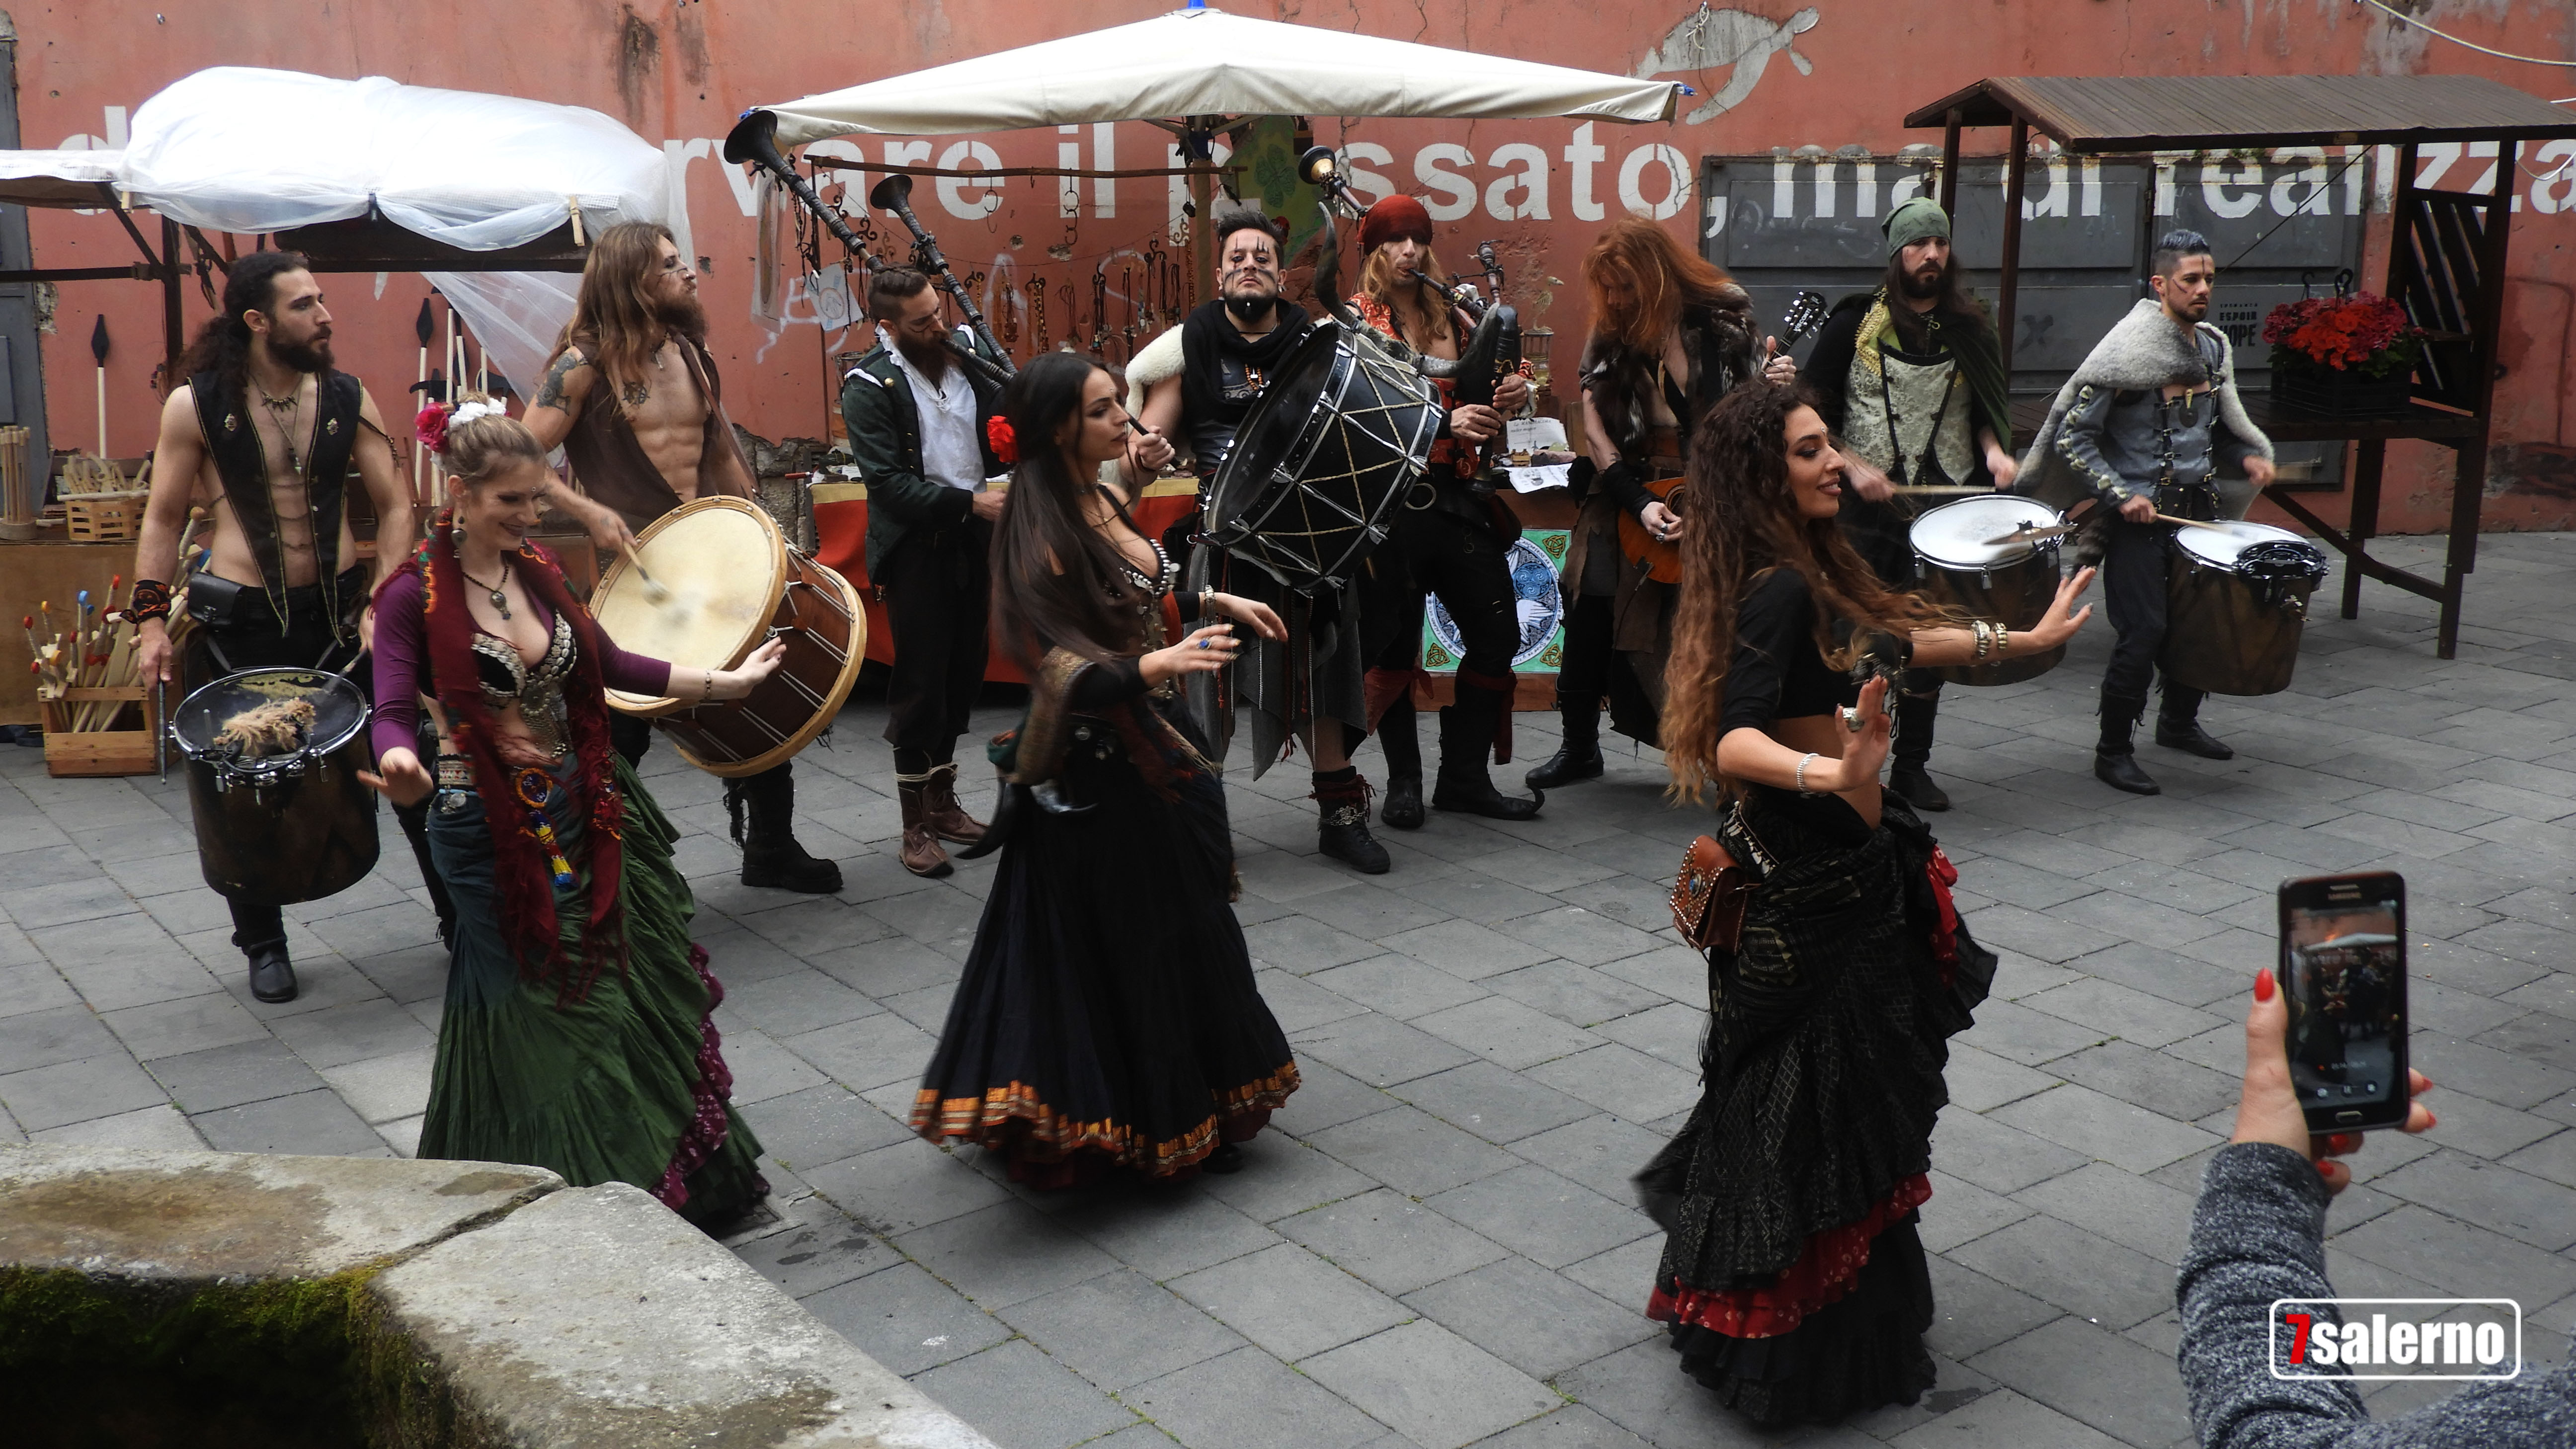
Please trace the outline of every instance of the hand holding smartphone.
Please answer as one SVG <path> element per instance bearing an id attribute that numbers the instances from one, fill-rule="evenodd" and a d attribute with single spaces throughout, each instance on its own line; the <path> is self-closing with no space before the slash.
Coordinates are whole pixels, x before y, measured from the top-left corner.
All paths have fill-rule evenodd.
<path id="1" fill-rule="evenodd" d="M 2289 1010 L 2287 1045 L 2290 1077 L 2311 1131 L 2319 1135 L 2402 1126 L 2409 1113 L 2404 881 L 2394 872 L 2288 879 L 2278 889 L 2280 958 L 2278 972 Z"/>

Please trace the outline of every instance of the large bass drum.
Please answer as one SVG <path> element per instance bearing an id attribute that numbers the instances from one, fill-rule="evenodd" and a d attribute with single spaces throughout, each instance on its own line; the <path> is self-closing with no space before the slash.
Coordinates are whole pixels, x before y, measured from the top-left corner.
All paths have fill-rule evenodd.
<path id="1" fill-rule="evenodd" d="M 1385 516 L 1424 470 L 1442 418 L 1436 386 L 1407 363 L 1397 360 L 1365 329 L 1354 331 L 1329 320 L 1319 322 L 1255 399 L 1209 486 L 1204 525 L 1210 541 L 1302 594 L 1338 587 L 1389 531 Z"/>
<path id="2" fill-rule="evenodd" d="M 356 775 L 375 766 L 366 733 L 370 702 L 353 682 L 339 674 L 295 668 L 262 668 L 230 674 L 192 691 L 173 716 L 172 733 L 184 757 L 202 874 L 208 885 L 227 898 L 249 904 L 283 906 L 326 898 L 350 887 L 372 870 L 379 857 L 375 794 Z M 288 721 L 267 732 L 278 747 L 264 753 L 237 740 L 245 718 L 276 717 L 284 705 Z"/>
<path id="3" fill-rule="evenodd" d="M 2168 571 L 2168 618 L 2158 662 L 2168 680 L 2212 694 L 2263 696 L 2284 690 L 2291 680 L 2304 626 L 2307 599 L 2329 571 L 2325 554 L 2309 541 L 2283 528 L 2235 521 L 2220 528 L 2176 528 Z"/>
<path id="4" fill-rule="evenodd" d="M 1910 525 L 1909 542 L 1920 564 L 1925 594 L 1978 618 L 1999 622 L 2012 631 L 2035 627 L 2051 606 L 2060 583 L 2060 538 L 2017 536 L 2062 523 L 2062 514 L 2032 499 L 2005 494 L 1965 498 L 1927 510 Z M 1982 686 L 2016 683 L 2044 674 L 2062 660 L 2066 647 L 2062 646 L 1990 664 L 1941 667 L 1925 671 L 1946 682 Z"/>
<path id="5" fill-rule="evenodd" d="M 651 584 L 621 557 L 604 574 L 592 602 L 598 623 L 620 647 L 688 669 L 735 668 L 769 637 L 783 640 L 787 650 L 779 668 L 743 699 L 712 702 L 607 692 L 608 705 L 623 713 L 652 719 L 692 765 L 727 778 L 757 774 L 793 757 L 833 721 L 856 678 L 865 650 L 865 622 L 856 593 L 841 575 L 788 545 L 774 520 L 753 501 L 717 495 L 692 501 L 659 518 L 637 537 L 636 555 Z"/>

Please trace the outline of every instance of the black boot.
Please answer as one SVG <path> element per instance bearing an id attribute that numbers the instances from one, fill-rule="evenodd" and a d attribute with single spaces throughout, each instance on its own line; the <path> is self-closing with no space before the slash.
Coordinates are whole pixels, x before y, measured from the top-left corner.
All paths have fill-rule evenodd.
<path id="1" fill-rule="evenodd" d="M 1598 742 L 1599 710 L 1597 703 L 1576 706 L 1559 704 L 1563 741 L 1559 751 L 1525 776 L 1525 785 L 1535 791 L 1557 788 L 1570 783 L 1603 775 L 1604 765 Z"/>
<path id="2" fill-rule="evenodd" d="M 1370 786 L 1353 766 L 1330 772 L 1314 772 L 1312 798 L 1320 803 L 1319 848 L 1323 854 L 1339 860 L 1365 874 L 1385 874 L 1391 867 L 1391 859 L 1384 847 L 1375 841 L 1368 828 Z"/>
<path id="3" fill-rule="evenodd" d="M 2132 739 L 2135 726 L 2144 713 L 2146 702 L 2142 696 L 2118 696 L 2105 691 L 2101 697 L 2101 730 L 2093 771 L 2101 781 L 2125 792 L 2142 795 L 2160 795 L 2160 788 L 2135 761 Z"/>
<path id="4" fill-rule="evenodd" d="M 1939 701 L 1938 692 L 1923 694 L 1899 692 L 1891 753 L 1894 763 L 1887 784 L 1919 811 L 1940 812 L 1951 808 L 1948 796 L 1927 774 L 1926 766 L 1933 739 Z"/>
<path id="5" fill-rule="evenodd" d="M 1378 723 L 1378 736 L 1387 761 L 1388 778 L 1385 794 L 1379 808 L 1379 819 L 1389 827 L 1408 830 L 1420 828 L 1425 819 L 1416 713 L 1409 690 L 1389 707 Z"/>
<path id="6" fill-rule="evenodd" d="M 291 963 L 286 941 L 282 937 L 244 947 L 248 961 L 250 982 L 254 997 L 264 1003 L 277 1004 L 294 1001 L 300 988 Z"/>
<path id="7" fill-rule="evenodd" d="M 1527 800 L 1501 795 L 1491 781 L 1487 769 L 1487 751 L 1494 743 L 1510 698 L 1505 690 L 1467 682 L 1462 673 L 1456 684 L 1456 702 L 1439 712 L 1441 758 L 1431 804 L 1437 809 L 1470 813 L 1497 820 L 1518 821 L 1536 817 L 1545 796 Z"/>
<path id="8" fill-rule="evenodd" d="M 2169 679 L 2163 685 L 2154 741 L 2160 746 L 2179 749 L 2206 759 L 2225 760 L 2233 758 L 2234 750 L 2207 733 L 2197 722 L 2197 711 L 2206 695 L 2204 691 L 2176 684 Z"/>
<path id="9" fill-rule="evenodd" d="M 827 894 L 841 890 L 842 878 L 837 864 L 810 856 L 796 840 L 792 828 L 794 791 L 790 764 L 782 764 L 759 774 L 727 781 L 727 802 L 733 813 L 734 839 L 744 847 L 744 864 L 740 879 L 745 886 L 775 888 L 813 894 Z"/>

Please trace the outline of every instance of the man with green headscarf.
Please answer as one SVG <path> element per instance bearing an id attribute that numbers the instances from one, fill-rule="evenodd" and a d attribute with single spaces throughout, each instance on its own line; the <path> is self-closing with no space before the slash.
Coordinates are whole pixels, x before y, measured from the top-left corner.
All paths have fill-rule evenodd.
<path id="1" fill-rule="evenodd" d="M 1885 220 L 1887 270 L 1878 288 L 1841 299 L 1818 336 L 1801 378 L 1819 395 L 1821 414 L 1837 434 L 1852 486 L 1842 495 L 1841 522 L 1856 550 L 1891 587 L 1910 588 L 1919 581 L 1907 529 L 1917 510 L 1894 487 L 1952 485 L 2007 488 L 2015 476 L 2006 382 L 1999 346 L 1983 307 L 1962 289 L 1947 214 L 1930 199 L 1916 197 L 1897 206 Z M 1920 811 L 1946 810 L 1949 799 L 1926 771 L 1940 695 L 1937 680 L 1899 694 L 1889 784 Z"/>

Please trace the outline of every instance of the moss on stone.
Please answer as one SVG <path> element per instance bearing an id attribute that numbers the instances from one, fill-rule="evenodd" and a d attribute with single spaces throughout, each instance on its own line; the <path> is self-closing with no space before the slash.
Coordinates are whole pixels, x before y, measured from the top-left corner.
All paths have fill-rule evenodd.
<path id="1" fill-rule="evenodd" d="M 75 1271 L 0 1268 L 0 1380 L 44 1388 L 62 1421 L 123 1404 L 137 1385 L 165 1390 L 192 1415 L 213 1413 L 244 1425 L 294 1426 L 293 1444 L 443 1447 L 454 1442 L 453 1412 L 443 1387 L 401 1335 L 389 1329 L 368 1285 L 384 1264 L 313 1279 L 217 1280 L 181 1285 L 91 1279 Z"/>

